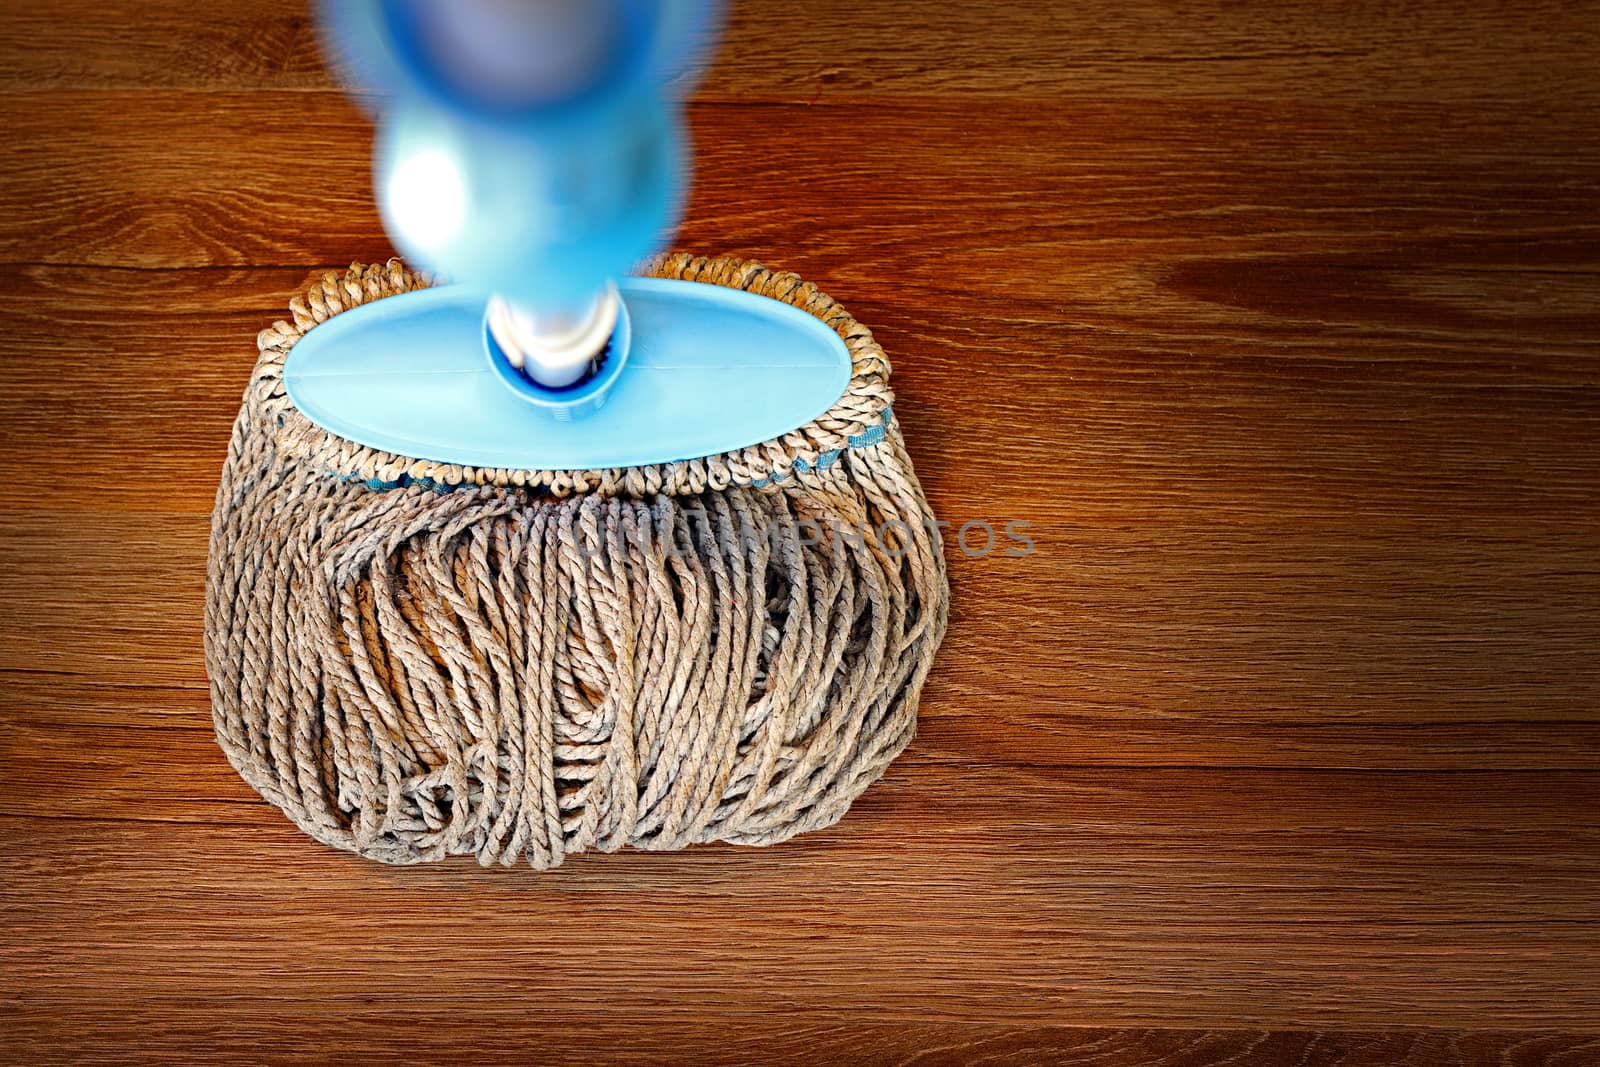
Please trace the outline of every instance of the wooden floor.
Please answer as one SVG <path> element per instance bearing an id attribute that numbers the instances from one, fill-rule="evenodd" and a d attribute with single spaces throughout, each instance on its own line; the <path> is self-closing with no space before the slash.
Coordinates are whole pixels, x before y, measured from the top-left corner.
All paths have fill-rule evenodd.
<path id="1" fill-rule="evenodd" d="M 577 857 L 555 872 L 383 868 L 309 842 L 238 779 L 212 741 L 200 632 L 208 510 L 257 333 L 312 274 L 392 254 L 369 193 L 369 124 L 324 75 L 306 12 L 294 1 L 10 0 L 0 7 L 0 919 L 0 1056 L 16 1062 L 238 1058 L 537 1062 L 1291 1064 L 1600 1063 L 1600 4 L 1231 0 L 984 3 L 743 0 L 692 107 L 697 177 L 679 248 L 748 255 L 812 278 L 874 329 L 895 363 L 898 410 L 933 507 L 948 521 L 1031 522 L 1032 556 L 949 556 L 955 609 L 911 749 L 838 827 L 771 849 Z"/>

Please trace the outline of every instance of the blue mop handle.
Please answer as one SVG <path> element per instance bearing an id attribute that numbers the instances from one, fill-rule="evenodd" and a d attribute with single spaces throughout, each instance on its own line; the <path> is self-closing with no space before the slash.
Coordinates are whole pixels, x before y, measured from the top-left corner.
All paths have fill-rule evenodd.
<path id="1" fill-rule="evenodd" d="M 707 0 L 361 0 L 322 0 L 322 25 L 358 89 L 378 93 L 375 184 L 386 228 L 407 260 L 452 280 L 501 295 L 516 305 L 558 315 L 586 306 L 610 279 L 666 244 L 679 220 L 687 171 L 681 107 L 666 92 L 666 82 L 687 69 L 694 47 L 709 37 L 717 11 Z"/>

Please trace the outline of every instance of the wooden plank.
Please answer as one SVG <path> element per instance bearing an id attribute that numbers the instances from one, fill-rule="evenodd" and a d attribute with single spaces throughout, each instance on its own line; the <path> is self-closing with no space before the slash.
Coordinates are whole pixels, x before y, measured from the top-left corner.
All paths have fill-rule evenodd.
<path id="1" fill-rule="evenodd" d="M 1033 767 L 1195 767 L 1381 770 L 1595 770 L 1600 759 L 1600 724 L 1591 720 L 1593 701 L 1545 687 L 1482 697 L 1414 690 L 1406 700 L 1337 703 L 1333 684 L 1313 700 L 1303 691 L 1293 695 L 1303 702 L 1291 707 L 1242 702 L 1239 693 L 1195 693 L 1184 704 L 1159 692 L 1121 693 L 1090 689 L 1106 683 L 1110 670 L 1087 671 L 1050 690 L 1008 684 L 1012 674 L 982 669 L 976 656 L 951 649 L 924 693 L 914 753 L 929 764 L 986 761 Z M 204 743 L 210 736 L 210 701 L 194 638 L 172 684 L 142 684 L 77 673 L 17 670 L 0 671 L 0 724 L 35 738 L 41 748 L 58 754 L 75 746 L 94 752 L 120 752 L 125 744 L 116 731 L 190 730 L 198 748 L 184 748 L 181 759 L 216 760 Z M 142 818 L 147 809 L 122 803 L 97 809 L 106 817 Z M 106 761 L 59 763 L 51 765 L 62 774 L 92 769 L 98 782 Z M 147 786 L 142 773 L 131 786 L 136 794 Z M 959 680 L 945 680 L 944 664 Z"/>
<path id="2" fill-rule="evenodd" d="M 898 406 L 924 486 L 949 520 L 1107 526 L 1215 525 L 1335 528 L 1399 523 L 1436 528 L 1442 520 L 1493 525 L 1511 507 L 1525 520 L 1580 530 L 1600 513 L 1600 454 L 1590 446 L 1600 407 L 1600 346 L 1551 325 L 1541 345 L 1502 343 L 1464 331 L 1437 337 L 1439 308 L 1421 304 L 1385 338 L 1367 338 L 1354 350 L 1347 330 L 1275 321 L 1273 329 L 1302 331 L 1294 346 L 1205 321 L 1214 308 L 1169 296 L 1167 334 L 1032 320 L 1034 312 L 913 310 L 924 298 L 848 281 L 832 288 L 875 330 L 895 362 Z M 0 444 L 10 467 L 0 495 L 13 509 L 97 507 L 208 512 L 229 429 L 254 356 L 254 333 L 286 312 L 287 296 L 307 278 L 303 269 L 189 272 L 13 267 L 0 269 L 0 280 L 15 297 L 0 312 L 0 380 Z M 1600 322 L 1574 289 L 1549 321 Z M 1099 305 L 1122 317 L 1114 289 L 1099 293 Z M 1287 291 L 1301 283 L 1292 270 L 1278 280 Z"/>
<path id="3" fill-rule="evenodd" d="M 0 133 L 16 151 L 0 174 L 0 195 L 28 210 L 6 214 L 0 225 L 0 259 L 25 262 L 82 262 L 133 267 L 305 263 L 308 233 L 323 231 L 320 240 L 342 250 L 334 257 L 385 258 L 389 253 L 370 196 L 370 130 L 352 105 L 337 96 L 319 100 L 298 94 L 139 94 L 139 122 L 126 121 L 124 97 L 114 91 L 17 93 L 8 95 L 0 114 Z"/>
<path id="4" fill-rule="evenodd" d="M 1049 109 L 1004 101 L 985 105 L 983 124 L 958 104 L 932 104 L 911 109 L 702 106 L 691 109 L 697 165 L 680 246 L 708 251 L 783 253 L 784 263 L 852 292 L 890 277 L 909 303 L 1026 310 L 1034 321 L 1095 325 L 1138 321 L 1159 329 L 1167 312 L 1202 304 L 1211 322 L 1249 331 L 1266 315 L 1284 320 L 1270 335 L 1291 344 L 1305 327 L 1342 327 L 1346 343 L 1404 326 L 1421 309 L 1435 308 L 1435 341 L 1481 333 L 1487 343 L 1528 340 L 1513 320 L 1531 312 L 1560 340 L 1587 337 L 1584 317 L 1595 314 L 1593 288 L 1564 277 L 1528 278 L 1529 294 L 1471 275 L 1478 270 L 1568 273 L 1596 268 L 1594 206 L 1600 161 L 1586 113 L 1485 105 L 1465 124 L 1453 109 L 1432 105 L 1212 103 L 1067 101 Z M 0 195 L 29 209 L 0 218 L 0 261 L 148 267 L 348 263 L 390 255 L 370 196 L 370 124 L 354 104 L 291 93 L 142 93 L 140 122 L 124 122 L 113 91 L 10 93 L 0 126 L 15 155 L 0 173 Z M 1114 293 L 1118 315 L 1079 320 L 1082 297 Z M 1375 293 L 1353 284 L 1349 270 L 1390 271 Z M 1281 276 L 1298 265 L 1311 285 L 1284 289 Z M 1170 277 L 1184 300 L 1153 300 Z"/>
<path id="5" fill-rule="evenodd" d="M 879 8 L 838 0 L 816 0 L 803 6 L 763 0 L 737 0 L 710 67 L 695 89 L 695 99 L 735 102 L 780 101 L 806 103 L 972 99 L 975 122 L 991 98 L 1060 100 L 1106 97 L 1411 100 L 1479 102 L 1510 97 L 1592 105 L 1600 97 L 1586 71 L 1596 51 L 1600 6 L 1547 0 L 1512 7 L 1459 0 L 1433 0 L 1392 8 L 1355 2 L 1282 4 L 1264 0 L 1178 9 L 1153 1 L 971 5 L 952 0 L 918 0 L 887 18 Z M 12 0 L 0 14 L 0 89 L 55 87 L 329 90 L 334 80 L 325 72 L 305 5 L 274 0 L 234 0 L 207 10 L 204 19 L 178 0 L 146 0 L 134 11 L 90 0 Z"/>
<path id="6" fill-rule="evenodd" d="M 1592 655 L 1600 617 L 1594 535 L 1555 529 L 1538 544 L 1508 540 L 1500 532 L 1376 530 L 1365 535 L 1171 527 L 1152 532 L 1043 525 L 1033 531 L 1039 549 L 1024 560 L 949 554 L 957 614 L 925 714 L 949 707 L 951 718 L 931 735 L 985 753 L 1058 764 L 1132 757 L 1122 724 L 1145 719 L 1145 739 L 1187 734 L 1213 753 L 1203 761 L 1290 762 L 1356 759 L 1350 748 L 1321 751 L 1315 728 L 1478 726 L 1467 745 L 1522 766 L 1593 766 L 1581 745 L 1595 727 L 1600 668 Z M 70 684 L 107 677 L 138 686 L 202 687 L 200 616 L 207 532 L 205 516 L 150 513 L 9 512 L 0 518 L 0 593 L 11 607 L 0 667 Z M 1506 722 L 1563 724 L 1532 750 L 1496 741 Z M 1425 733 L 1367 757 L 1410 765 L 1410 744 Z M 1268 733 L 1239 749 L 1230 735 L 1256 730 Z"/>
<path id="7" fill-rule="evenodd" d="M 315 28 L 306 3 L 285 3 L 280 0 L 234 0 L 209 6 L 203 13 L 169 0 L 142 0 L 136 5 L 103 3 L 92 0 L 12 0 L 0 12 L 0 85 L 7 89 L 99 87 L 127 90 L 142 87 L 331 89 L 334 84 L 323 67 Z"/>
<path id="8" fill-rule="evenodd" d="M 930 1067 L 961 1067 L 978 1062 L 995 1067 L 1085 1060 L 1106 1067 L 1211 1067 L 1223 1063 L 1339 1064 L 1343 1067 L 1432 1067 L 1437 1064 L 1580 1064 L 1597 1053 L 1594 1037 L 1545 1033 L 1426 1030 L 1375 1032 L 1092 1028 L 936 1022 L 865 1023 L 849 1015 L 776 1018 L 725 1014 L 688 1021 L 662 1010 L 641 1022 L 589 1011 L 566 1015 L 500 1010 L 482 1000 L 464 999 L 446 1006 L 393 1008 L 278 1001 L 226 1007 L 178 1000 L 141 1000 L 115 1010 L 66 1002 L 31 1002 L 11 1010 L 0 1028 L 18 1057 L 37 1064 L 87 1059 L 164 1067 L 203 1048 L 213 1061 L 232 1062 L 309 1058 L 349 1052 L 406 1060 L 466 1057 L 495 1063 L 511 1054 L 522 1064 L 604 1063 L 653 1067 L 661 1062 L 661 1048 L 705 1067 L 774 1063 L 904 1064 L 907 1049 L 917 1049 L 916 1063 Z"/>
<path id="9" fill-rule="evenodd" d="M 1299 840 L 1320 848 L 1340 844 L 1340 835 L 1364 834 L 1392 867 L 1403 868 L 1419 836 L 1437 836 L 1445 847 L 1468 842 L 1485 853 L 1484 863 L 1501 862 L 1500 851 L 1517 852 L 1520 863 L 1536 863 L 1538 842 L 1600 843 L 1600 825 L 1583 814 L 1583 803 L 1595 797 L 1592 771 L 1555 769 L 1475 770 L 1460 766 L 1437 772 L 1402 766 L 1390 771 L 1226 766 L 1199 766 L 1025 762 L 1013 752 L 942 751 L 938 745 L 917 744 L 873 792 L 882 799 L 860 803 L 840 833 L 868 852 L 901 851 L 914 841 L 961 839 L 981 850 L 985 841 L 1034 838 L 1042 858 L 1065 837 L 1152 835 L 1165 846 L 1193 834 L 1207 835 L 1185 847 L 1191 859 L 1203 863 L 1205 842 L 1226 837 L 1239 854 L 1266 858 Z M 276 826 L 284 820 L 232 773 L 214 744 L 203 706 L 185 723 L 153 728 L 42 725 L 17 718 L 14 706 L 4 715 L 7 737 L 0 758 L 14 791 L 0 802 L 0 814 L 151 823 Z M 1588 914 L 1595 901 L 1554 895 L 1544 903 L 1567 917 Z M 1503 893 L 1507 910 L 1552 888 L 1535 880 L 1523 897 Z M 1263 813 L 1252 809 L 1279 796 L 1294 796 L 1295 806 Z M 322 855 L 322 847 L 300 840 L 301 852 Z M 1326 892 L 1325 883 L 1312 880 L 1306 892 Z M 1024 800 L 1012 795 L 1026 786 L 1033 794 Z"/>
<path id="10" fill-rule="evenodd" d="M 90 1004 L 122 995 L 128 973 L 139 975 L 138 997 L 170 999 L 213 988 L 244 1004 L 270 997 L 409 1009 L 450 1003 L 465 989 L 510 988 L 558 1016 L 591 1009 L 596 987 L 617 1016 L 669 1010 L 686 1018 L 717 1011 L 852 1014 L 860 1021 L 1010 1021 L 1017 1024 L 1346 1027 L 1427 1025 L 1593 1032 L 1600 993 L 1594 970 L 1596 835 L 1560 828 L 1529 776 L 1390 775 L 1383 790 L 1306 775 L 1278 782 L 1262 774 L 1185 781 L 1168 771 L 1067 785 L 1059 775 L 1011 779 L 1017 791 L 985 802 L 960 776 L 918 781 L 898 770 L 839 826 L 770 852 L 713 846 L 680 853 L 583 857 L 548 875 L 480 870 L 466 860 L 428 869 L 389 869 L 326 853 L 280 820 L 183 826 L 76 818 L 6 818 L 0 825 L 10 864 L 4 987 L 8 993 Z M 1546 790 L 1592 803 L 1593 780 L 1540 775 Z M 1262 820 L 1287 787 L 1302 790 L 1303 806 Z"/>

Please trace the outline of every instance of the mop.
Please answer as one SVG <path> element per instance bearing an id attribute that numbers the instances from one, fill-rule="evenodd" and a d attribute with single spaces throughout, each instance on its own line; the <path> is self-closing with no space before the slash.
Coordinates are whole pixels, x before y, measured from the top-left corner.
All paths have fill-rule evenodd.
<path id="1" fill-rule="evenodd" d="M 946 626 L 948 597 L 940 539 L 893 413 L 888 361 L 870 331 L 808 281 L 740 259 L 649 254 L 671 230 L 681 195 L 681 108 L 663 92 L 707 27 L 705 6 L 683 2 L 420 3 L 368 0 L 325 5 L 324 25 L 362 85 L 378 91 L 377 185 L 386 225 L 415 271 L 396 261 L 330 273 L 289 302 L 290 318 L 263 330 L 217 492 L 209 554 L 205 637 L 217 742 L 244 780 L 318 842 L 398 865 L 471 854 L 482 864 L 557 866 L 569 854 L 714 842 L 765 845 L 834 823 L 913 738 L 919 694 Z"/>

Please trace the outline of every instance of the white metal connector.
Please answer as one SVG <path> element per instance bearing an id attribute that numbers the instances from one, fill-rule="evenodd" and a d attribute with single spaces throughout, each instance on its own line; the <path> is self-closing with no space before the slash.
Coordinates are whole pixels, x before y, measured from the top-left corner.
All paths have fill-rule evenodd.
<path id="1" fill-rule="evenodd" d="M 488 307 L 488 327 L 508 362 L 537 384 L 552 389 L 564 388 L 580 381 L 591 369 L 604 350 L 616 326 L 621 298 L 614 283 L 609 283 L 587 308 L 577 316 L 554 313 L 535 314 L 498 296 L 492 297 Z"/>

